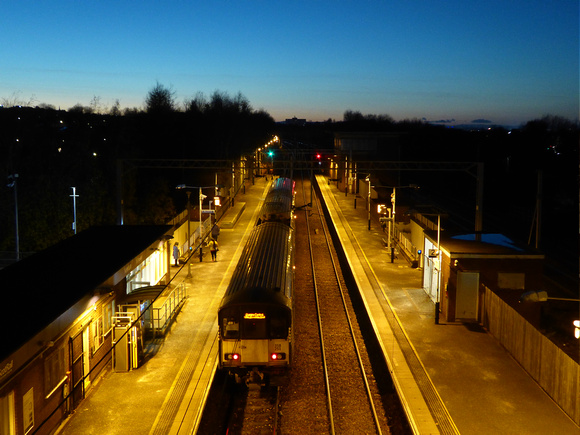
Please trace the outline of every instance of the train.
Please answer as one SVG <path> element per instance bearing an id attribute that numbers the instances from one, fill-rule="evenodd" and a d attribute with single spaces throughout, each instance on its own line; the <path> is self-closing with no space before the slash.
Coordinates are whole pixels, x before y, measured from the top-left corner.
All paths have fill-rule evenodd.
<path id="1" fill-rule="evenodd" d="M 292 223 L 295 188 L 295 183 L 290 178 L 276 178 L 266 196 L 257 221 L 258 226 L 263 222 L 269 222 L 274 221 L 284 223 L 290 227 Z"/>
<path id="2" fill-rule="evenodd" d="M 226 371 L 239 382 L 264 384 L 275 383 L 286 375 L 292 362 L 293 344 L 293 316 L 294 253 L 295 249 L 293 216 L 294 208 L 295 182 L 287 178 L 277 178 L 272 183 L 263 203 L 254 227 L 243 250 L 233 275 L 220 304 L 218 312 L 219 344 L 219 369 Z"/>

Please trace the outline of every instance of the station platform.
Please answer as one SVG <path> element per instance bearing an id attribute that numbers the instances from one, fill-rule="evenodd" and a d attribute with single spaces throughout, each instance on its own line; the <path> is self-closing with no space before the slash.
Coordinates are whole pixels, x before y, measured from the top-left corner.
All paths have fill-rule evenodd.
<path id="1" fill-rule="evenodd" d="M 187 291 L 187 300 L 171 326 L 164 336 L 147 343 L 144 360 L 138 369 L 122 373 L 109 371 L 95 381 L 86 398 L 74 412 L 61 426 L 56 433 L 64 435 L 93 434 L 124 435 L 129 434 L 189 434 L 194 432 L 203 411 L 207 387 L 212 381 L 217 363 L 217 310 L 250 231 L 256 220 L 259 207 L 265 196 L 268 180 L 256 177 L 254 186 L 247 182 L 245 192 L 237 195 L 235 206 L 225 214 L 220 222 L 219 249 L 216 262 L 212 262 L 208 252 L 200 263 L 199 256 L 191 256 L 191 278 L 187 278 L 189 271 L 189 264 L 170 268 L 172 288 L 185 283 Z M 187 413 L 191 408 L 198 411 Z"/>
<path id="2" fill-rule="evenodd" d="M 434 304 L 422 288 L 422 271 L 413 267 L 400 255 L 391 263 L 390 252 L 382 241 L 385 236 L 378 222 L 372 222 L 368 230 L 368 213 L 361 197 L 355 210 L 354 195 L 346 195 L 324 177 L 318 176 L 319 184 L 355 278 L 380 339 L 397 388 L 403 394 L 402 401 L 412 417 L 411 425 L 421 434 L 433 433 L 470 435 L 481 434 L 580 434 L 580 429 L 491 335 L 475 324 L 435 322 Z M 379 283 L 380 290 L 371 284 L 371 280 Z"/>
<path id="3" fill-rule="evenodd" d="M 246 206 L 245 202 L 236 201 L 234 206 L 231 207 L 228 211 L 222 218 L 220 221 L 220 228 L 230 229 L 234 228 L 234 227 L 244 211 Z"/>
<path id="4" fill-rule="evenodd" d="M 321 188 L 352 269 L 389 361 L 395 382 L 417 433 L 506 434 L 580 434 L 580 430 L 490 334 L 482 329 L 460 323 L 434 324 L 434 305 L 422 288 L 421 271 L 412 267 L 401 256 L 391 263 L 390 253 L 382 242 L 384 235 L 378 223 L 373 222 L 370 231 L 363 200 L 354 209 L 354 195 L 345 195 L 323 177 L 320 181 Z M 205 255 L 202 263 L 197 257 L 191 260 L 191 278 L 187 278 L 188 265 L 172 269 L 173 285 L 186 284 L 189 298 L 166 335 L 148 344 L 144 361 L 138 369 L 124 373 L 108 372 L 95 382 L 87 397 L 56 433 L 63 434 L 177 434 L 194 433 L 205 399 L 204 393 L 212 378 L 217 362 L 217 309 L 250 231 L 260 204 L 264 198 L 268 180 L 256 177 L 254 186 L 247 183 L 245 193 L 236 196 L 236 203 L 245 205 L 230 228 L 221 227 L 217 263 Z M 188 419 L 181 418 L 189 408 L 199 410 L 188 414 Z M 379 283 L 380 293 L 370 283 L 373 279 Z"/>

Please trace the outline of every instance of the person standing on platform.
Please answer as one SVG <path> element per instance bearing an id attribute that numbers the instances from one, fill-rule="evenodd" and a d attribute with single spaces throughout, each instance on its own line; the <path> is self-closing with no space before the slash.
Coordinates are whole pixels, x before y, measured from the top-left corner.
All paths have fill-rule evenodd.
<path id="1" fill-rule="evenodd" d="M 173 249 L 173 253 L 174 261 L 175 262 L 174 266 L 177 267 L 178 265 L 180 254 L 179 248 L 178 246 L 178 242 L 175 242 Z"/>
<path id="2" fill-rule="evenodd" d="M 213 262 L 217 261 L 217 252 L 219 249 L 217 240 L 213 239 L 211 239 L 209 245 L 210 245 L 210 249 L 212 260 Z"/>

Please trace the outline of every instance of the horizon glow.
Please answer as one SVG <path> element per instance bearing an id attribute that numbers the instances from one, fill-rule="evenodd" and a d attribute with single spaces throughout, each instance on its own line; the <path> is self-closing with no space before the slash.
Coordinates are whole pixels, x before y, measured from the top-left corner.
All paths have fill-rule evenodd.
<path id="1" fill-rule="evenodd" d="M 579 115 L 579 6 L 577 0 L 563 0 L 552 6 L 546 2 L 516 0 L 510 2 L 490 1 L 477 4 L 455 0 L 447 2 L 329 1 L 280 3 L 260 1 L 228 2 L 105 1 L 88 3 L 70 0 L 51 3 L 23 0 L 6 7 L 2 15 L 3 41 L 0 50 L 3 66 L 0 76 L 0 100 L 32 101 L 31 105 L 48 104 L 67 109 L 77 104 L 88 106 L 95 96 L 106 109 L 119 99 L 121 108 L 142 108 L 147 93 L 158 82 L 175 90 L 178 104 L 200 92 L 207 97 L 217 90 L 233 95 L 241 92 L 255 109 L 264 109 L 278 121 L 294 117 L 315 121 L 340 120 L 347 109 L 367 114 L 388 114 L 396 120 L 419 118 L 430 121 L 453 120 L 450 124 L 468 123 L 478 119 L 505 125 L 518 125 L 547 114 L 559 115 L 577 122 Z"/>

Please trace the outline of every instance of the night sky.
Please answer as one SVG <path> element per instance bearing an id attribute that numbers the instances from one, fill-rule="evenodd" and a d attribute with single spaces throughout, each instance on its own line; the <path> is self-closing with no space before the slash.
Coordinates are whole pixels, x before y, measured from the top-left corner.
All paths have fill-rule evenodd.
<path id="1" fill-rule="evenodd" d="M 95 96 L 104 110 L 118 99 L 122 107 L 143 107 L 146 94 L 158 82 L 175 91 L 178 104 L 200 92 L 208 96 L 217 90 L 234 95 L 241 91 L 255 109 L 265 109 L 278 121 L 295 116 L 313 121 L 340 120 L 347 109 L 369 114 L 388 114 L 396 120 L 416 118 L 453 125 L 476 121 L 515 126 L 546 114 L 559 115 L 577 121 L 579 112 L 579 4 L 577 0 L 539 1 L 535 0 L 439 1 L 365 1 L 166 1 L 19 1 L 5 2 L 0 18 L 2 33 L 0 48 L 0 101 L 55 105 L 65 110 L 77 104 L 88 106 Z"/>

